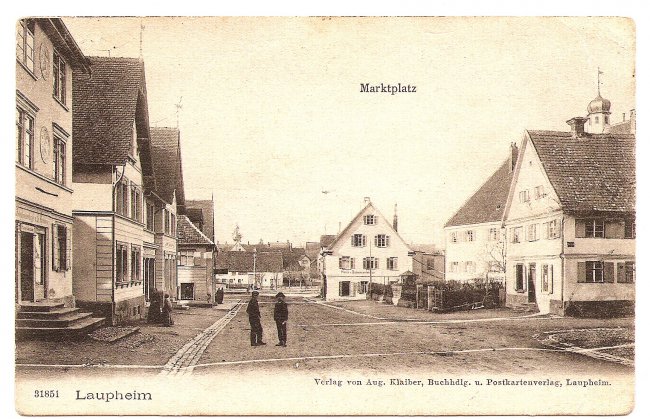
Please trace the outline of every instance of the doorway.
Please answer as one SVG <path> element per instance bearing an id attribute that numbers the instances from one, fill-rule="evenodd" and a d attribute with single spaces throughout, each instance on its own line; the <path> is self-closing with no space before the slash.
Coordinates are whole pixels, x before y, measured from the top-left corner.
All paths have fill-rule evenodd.
<path id="1" fill-rule="evenodd" d="M 180 291 L 181 295 L 180 296 L 181 300 L 193 300 L 195 299 L 194 294 L 194 285 L 196 284 L 190 283 L 181 283 L 180 286 Z"/>
<path id="2" fill-rule="evenodd" d="M 151 293 L 155 288 L 155 258 L 144 258 L 144 279 L 143 283 L 144 289 L 144 293 L 146 301 L 150 301 Z"/>
<path id="3" fill-rule="evenodd" d="M 46 298 L 45 270 L 45 234 L 40 232 L 26 232 L 22 231 L 20 234 L 20 300 L 25 301 L 34 302 L 42 300 Z"/>
<path id="4" fill-rule="evenodd" d="M 530 263 L 529 265 L 528 280 L 528 303 L 532 303 L 536 302 L 535 288 L 536 270 L 536 264 L 534 263 Z"/>

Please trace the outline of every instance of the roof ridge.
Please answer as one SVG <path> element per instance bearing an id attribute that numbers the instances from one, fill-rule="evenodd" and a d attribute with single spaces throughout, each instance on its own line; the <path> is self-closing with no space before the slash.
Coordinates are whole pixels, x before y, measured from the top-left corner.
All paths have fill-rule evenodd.
<path id="1" fill-rule="evenodd" d="M 199 233 L 200 236 L 209 242 L 209 244 L 215 245 L 214 244 L 214 242 L 207 237 L 201 230 L 192 223 L 186 215 L 180 215 L 181 220 L 182 219 L 185 219 L 194 230 Z"/>

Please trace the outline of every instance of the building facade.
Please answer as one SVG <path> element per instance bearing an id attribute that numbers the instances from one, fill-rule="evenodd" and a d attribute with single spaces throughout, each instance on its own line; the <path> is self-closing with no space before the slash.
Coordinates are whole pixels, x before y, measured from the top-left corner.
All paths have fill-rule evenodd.
<path id="1" fill-rule="evenodd" d="M 73 236 L 73 203 L 74 188 L 72 183 L 73 115 L 73 70 L 88 75 L 90 64 L 60 19 L 39 19 L 20 19 L 16 24 L 16 130 L 15 257 L 16 261 L 15 278 L 16 304 L 46 301 L 63 302 L 66 307 L 74 307 L 72 242 Z"/>
<path id="2" fill-rule="evenodd" d="M 347 227 L 340 233 L 334 239 L 322 253 L 323 257 L 322 273 L 323 277 L 323 294 L 326 300 L 366 299 L 371 283 L 386 285 L 400 281 L 400 274 L 406 271 L 412 271 L 413 263 L 412 258 L 413 252 L 393 227 L 375 207 L 370 200 L 366 198 L 366 205 L 351 221 Z"/>
<path id="3" fill-rule="evenodd" d="M 504 225 L 507 230 L 507 261 L 506 302 L 508 306 L 523 304 L 535 304 L 542 313 L 578 315 L 603 314 L 633 310 L 635 295 L 635 137 L 633 133 L 611 132 L 609 122 L 610 102 L 599 96 L 589 104 L 587 118 L 578 117 L 567 121 L 572 128 L 571 132 L 549 131 L 525 131 L 504 218 Z"/>
<path id="4" fill-rule="evenodd" d="M 276 289 L 283 284 L 283 264 L 282 253 L 278 251 L 271 252 L 243 251 L 226 251 L 218 253 L 216 261 L 216 271 L 215 280 L 218 285 L 227 288 L 254 289 Z"/>
<path id="5" fill-rule="evenodd" d="M 447 222 L 444 229 L 445 239 L 445 279 L 465 282 L 473 280 L 494 280 L 503 281 L 505 274 L 505 234 L 502 228 L 502 218 L 506 203 L 516 161 L 518 150 L 516 146 L 512 143 L 509 157 L 501 165 L 493 175 L 481 186 Z"/>
<path id="6" fill-rule="evenodd" d="M 214 279 L 214 266 L 213 259 L 215 251 L 215 244 L 185 215 L 180 215 L 178 219 L 178 267 L 179 299 L 213 304 L 217 286 Z"/>
<path id="7" fill-rule="evenodd" d="M 72 128 L 75 141 L 72 156 L 72 180 L 75 193 L 73 216 L 74 224 L 72 245 L 76 254 L 73 266 L 73 292 L 79 304 L 101 314 L 114 325 L 143 317 L 145 305 L 145 274 L 143 259 L 157 248 L 153 232 L 147 229 L 149 212 L 144 209 L 146 193 L 156 190 L 151 154 L 151 138 L 149 126 L 144 64 L 141 60 L 129 58 L 89 57 L 92 68 L 92 77 L 82 72 L 73 72 L 73 98 L 75 105 Z"/>

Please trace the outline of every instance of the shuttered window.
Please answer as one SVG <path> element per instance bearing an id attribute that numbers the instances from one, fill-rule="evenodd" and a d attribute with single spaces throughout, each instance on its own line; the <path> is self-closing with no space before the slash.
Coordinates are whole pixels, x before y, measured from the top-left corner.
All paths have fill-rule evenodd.
<path id="1" fill-rule="evenodd" d="M 524 290 L 525 277 L 524 272 L 524 265 L 522 264 L 516 264 L 515 267 L 515 291 L 519 292 L 523 292 Z"/>
<path id="2" fill-rule="evenodd" d="M 56 223 L 52 225 L 52 270 L 57 272 L 71 269 L 71 238 L 70 229 L 63 225 Z"/>
<path id="3" fill-rule="evenodd" d="M 614 262 L 592 261 L 587 261 L 585 262 L 578 262 L 578 282 L 595 283 L 613 283 L 615 276 L 615 266 Z"/>
<path id="4" fill-rule="evenodd" d="M 351 245 L 354 247 L 365 247 L 366 245 L 366 236 L 362 234 L 355 234 L 351 236 Z"/>
<path id="5" fill-rule="evenodd" d="M 542 267 L 542 291 L 549 294 L 553 294 L 553 265 L 543 264 Z"/>
<path id="6" fill-rule="evenodd" d="M 389 247 L 390 245 L 390 237 L 386 235 L 382 234 L 380 234 L 375 236 L 374 241 L 375 247 L 382 247 L 380 248 Z"/>

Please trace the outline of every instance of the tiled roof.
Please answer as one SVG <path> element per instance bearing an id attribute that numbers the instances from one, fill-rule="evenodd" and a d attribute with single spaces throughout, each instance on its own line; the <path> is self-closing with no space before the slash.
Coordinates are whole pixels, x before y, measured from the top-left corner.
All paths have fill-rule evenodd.
<path id="1" fill-rule="evenodd" d="M 186 200 L 185 204 L 188 214 L 192 220 L 193 216 L 198 216 L 198 211 L 200 211 L 202 215 L 202 219 L 203 223 L 202 230 L 206 236 L 210 238 L 214 241 L 215 236 L 214 231 L 214 204 L 212 200 Z M 189 212 L 191 211 L 193 215 Z"/>
<path id="2" fill-rule="evenodd" d="M 149 126 L 146 96 L 145 69 L 143 61 L 134 58 L 104 57 L 88 57 L 92 68 L 91 76 L 81 71 L 73 71 L 73 99 L 72 112 L 74 141 L 72 152 L 74 165 L 96 164 L 121 165 L 126 163 L 132 151 L 133 125 L 137 125 L 138 137 L 149 139 Z M 143 170 L 147 171 L 150 160 L 147 147 L 142 147 L 140 156 Z"/>
<path id="3" fill-rule="evenodd" d="M 180 143 L 180 134 L 179 130 L 175 128 L 159 127 L 150 127 L 151 139 L 151 146 L 155 178 L 156 178 L 157 192 L 162 199 L 169 203 L 173 201 L 174 191 L 176 195 L 177 206 L 182 206 L 185 204 L 184 199 L 184 193 L 182 169 Z"/>
<path id="4" fill-rule="evenodd" d="M 611 125 L 609 134 L 630 134 L 632 125 L 631 124 L 631 120 L 628 120 L 617 124 Z"/>
<path id="5" fill-rule="evenodd" d="M 256 272 L 283 272 L 282 259 L 282 254 L 279 252 L 263 252 L 255 254 L 255 267 L 254 264 L 254 254 L 250 252 L 225 251 L 218 254 L 216 260 L 216 269 L 228 269 L 229 271 L 248 272 L 253 272 L 254 268 Z"/>
<path id="6" fill-rule="evenodd" d="M 436 245 L 432 244 L 411 244 L 410 246 L 413 251 L 425 253 L 430 254 L 435 254 L 439 253 L 439 251 Z"/>
<path id="7" fill-rule="evenodd" d="M 559 198 L 564 210 L 573 212 L 611 211 L 634 212 L 636 196 L 635 149 L 635 136 L 628 134 L 613 134 L 587 135 L 576 138 L 570 132 L 550 131 L 527 131 L 549 179 Z"/>
<path id="8" fill-rule="evenodd" d="M 214 245 L 214 243 L 207 237 L 184 215 L 179 215 L 177 219 L 177 241 L 179 245 L 194 245 L 198 244 L 203 245 Z"/>
<path id="9" fill-rule="evenodd" d="M 329 245 L 333 243 L 337 236 L 335 235 L 321 235 L 320 240 L 320 245 L 325 248 L 328 247 L 329 247 Z"/>
<path id="10" fill-rule="evenodd" d="M 513 174 L 511 167 L 511 160 L 509 157 L 499 168 L 464 204 L 446 223 L 444 227 L 478 224 L 482 223 L 500 221 L 503 215 Z"/>

